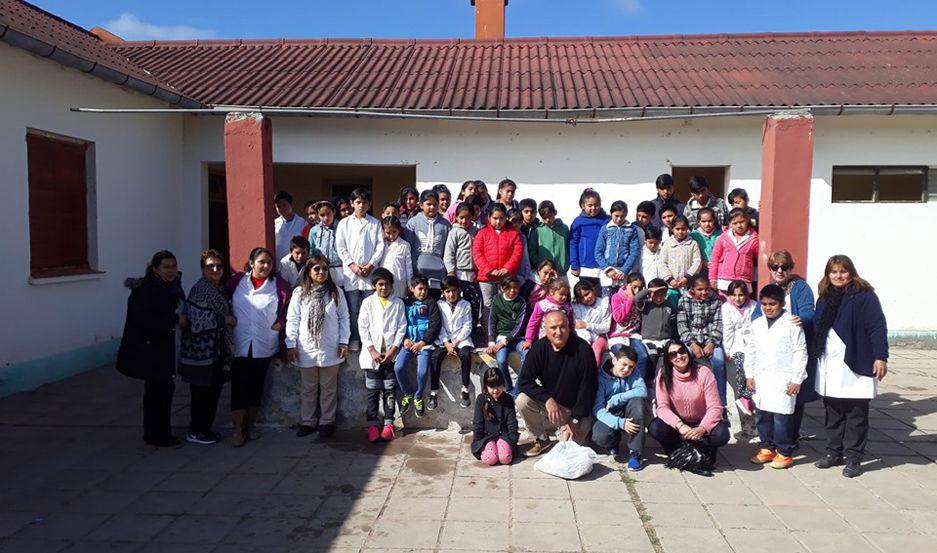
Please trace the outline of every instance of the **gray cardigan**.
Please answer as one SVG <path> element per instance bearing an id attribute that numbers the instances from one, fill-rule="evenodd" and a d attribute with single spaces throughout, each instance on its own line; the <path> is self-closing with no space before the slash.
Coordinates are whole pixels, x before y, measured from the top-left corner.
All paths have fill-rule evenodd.
<path id="1" fill-rule="evenodd" d="M 457 271 L 477 271 L 472 253 L 473 233 L 459 226 L 454 225 L 450 231 L 445 245 L 444 260 L 447 273 L 454 273 Z"/>

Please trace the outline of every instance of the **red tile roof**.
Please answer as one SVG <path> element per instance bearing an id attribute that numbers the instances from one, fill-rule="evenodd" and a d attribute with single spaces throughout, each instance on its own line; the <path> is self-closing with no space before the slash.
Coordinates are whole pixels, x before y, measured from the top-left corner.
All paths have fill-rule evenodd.
<path id="1" fill-rule="evenodd" d="M 183 103 L 194 108 L 198 103 L 181 96 L 179 91 L 134 63 L 118 51 L 108 47 L 97 37 L 86 30 L 39 8 L 21 0 L 0 0 L 0 40 L 44 57 L 48 57 L 66 65 L 97 76 L 114 83 L 128 86 L 139 92 L 156 96 L 171 103 Z"/>
<path id="2" fill-rule="evenodd" d="M 162 42 L 129 42 L 111 48 L 203 102 L 219 105 L 430 110 L 546 110 L 689 106 L 776 106 L 937 103 L 937 31 L 914 32 L 845 32 L 833 33 L 510 39 L 502 41 L 447 40 L 254 40 Z"/>

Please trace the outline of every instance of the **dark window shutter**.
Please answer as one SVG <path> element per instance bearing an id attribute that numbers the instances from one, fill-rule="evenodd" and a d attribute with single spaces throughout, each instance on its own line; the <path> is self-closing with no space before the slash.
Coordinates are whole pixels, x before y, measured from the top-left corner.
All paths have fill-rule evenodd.
<path id="1" fill-rule="evenodd" d="M 88 256 L 86 143 L 56 138 L 40 134 L 31 133 L 27 135 L 31 274 L 36 277 L 81 273 L 90 271 Z"/>

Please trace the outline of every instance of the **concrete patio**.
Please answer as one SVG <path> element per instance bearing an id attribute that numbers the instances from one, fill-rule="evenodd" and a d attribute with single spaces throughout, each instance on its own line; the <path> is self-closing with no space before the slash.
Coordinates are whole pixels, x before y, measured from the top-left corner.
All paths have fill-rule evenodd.
<path id="1" fill-rule="evenodd" d="M 632 475 L 604 463 L 582 481 L 565 482 L 536 472 L 530 459 L 508 467 L 485 468 L 471 456 L 465 436 L 453 430 L 412 432 L 389 444 L 365 444 L 362 432 L 345 433 L 326 445 L 295 437 L 289 429 L 267 429 L 262 439 L 236 451 L 223 442 L 211 447 L 189 445 L 177 450 L 148 451 L 140 442 L 141 386 L 106 367 L 30 392 L 0 399 L 0 552 L 134 552 L 427 551 L 746 552 L 761 548 L 795 553 L 937 551 L 937 351 L 901 350 L 893 352 L 890 372 L 874 405 L 869 459 L 862 477 L 847 481 L 837 470 L 819 471 L 810 464 L 822 450 L 821 411 L 814 403 L 805 426 L 821 438 L 805 443 L 792 470 L 778 471 L 749 464 L 751 444 L 732 444 L 721 451 L 720 471 L 710 479 L 665 470 L 658 449 L 648 449 L 649 467 Z M 187 389 L 180 385 L 176 400 L 179 434 L 188 420 Z"/>

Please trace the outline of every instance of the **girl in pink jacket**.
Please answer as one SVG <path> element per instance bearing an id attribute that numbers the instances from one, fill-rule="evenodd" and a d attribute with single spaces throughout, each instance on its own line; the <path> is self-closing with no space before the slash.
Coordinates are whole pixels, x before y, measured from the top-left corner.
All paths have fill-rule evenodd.
<path id="1" fill-rule="evenodd" d="M 563 277 L 554 277 L 547 282 L 546 289 L 547 293 L 545 297 L 533 304 L 532 312 L 526 330 L 525 343 L 520 346 L 525 351 L 538 339 L 544 336 L 543 320 L 546 314 L 552 311 L 562 311 L 568 315 L 570 332 L 575 332 L 574 316 L 570 300 L 570 287 L 568 281 Z"/>
<path id="2" fill-rule="evenodd" d="M 648 354 L 647 349 L 641 340 L 641 310 L 635 308 L 634 296 L 645 287 L 645 280 L 639 272 L 632 272 L 626 278 L 626 285 L 621 287 L 611 298 L 612 323 L 608 336 L 609 351 L 614 354 L 624 346 L 629 345 L 636 351 L 638 357 L 636 370 L 642 375 L 652 374 L 647 372 Z M 653 382 L 652 378 L 648 383 L 649 387 Z"/>
<path id="3" fill-rule="evenodd" d="M 734 280 L 740 280 L 749 284 L 750 290 L 755 277 L 754 273 L 757 262 L 759 249 L 759 240 L 757 232 L 750 228 L 750 218 L 744 210 L 736 208 L 729 212 L 730 231 L 719 236 L 714 244 L 709 263 L 709 277 L 712 286 L 722 292 L 724 298 L 730 283 Z"/>

